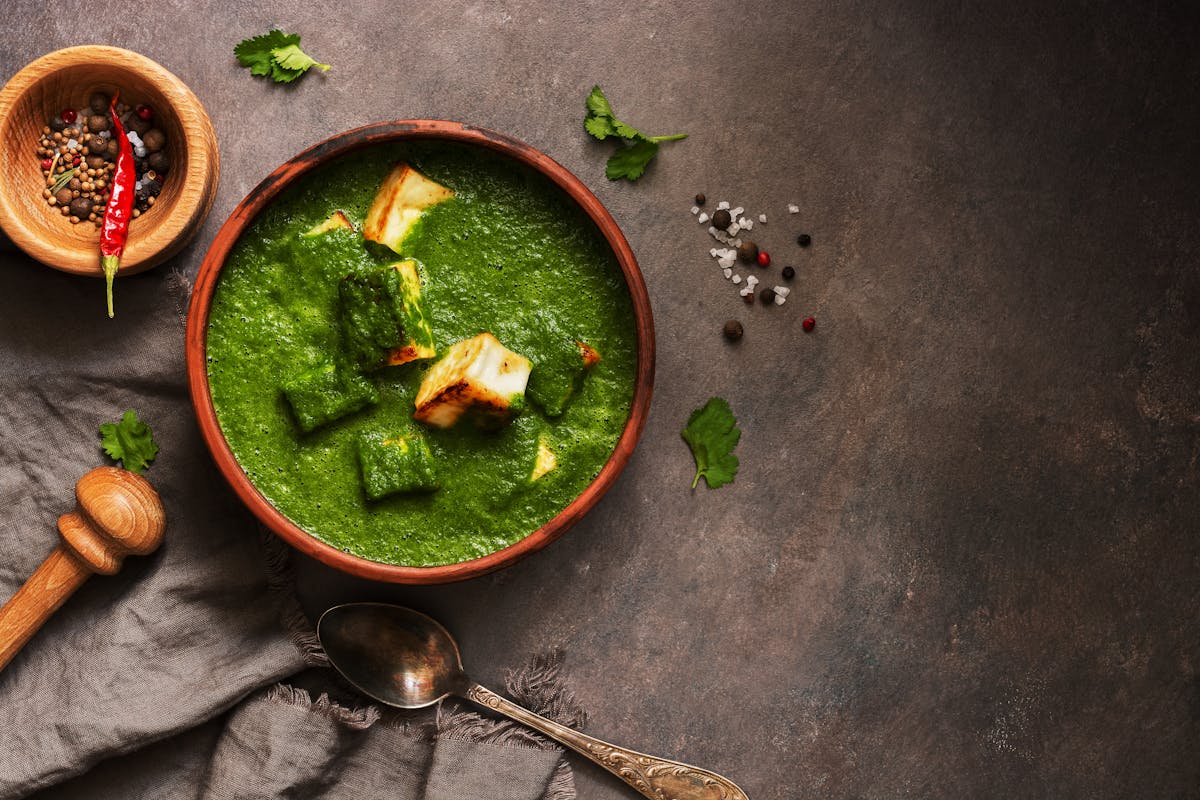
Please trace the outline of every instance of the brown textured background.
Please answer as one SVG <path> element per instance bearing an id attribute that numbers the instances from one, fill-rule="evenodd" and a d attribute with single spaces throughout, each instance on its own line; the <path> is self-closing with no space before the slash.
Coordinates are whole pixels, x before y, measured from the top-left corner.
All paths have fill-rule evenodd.
<path id="1" fill-rule="evenodd" d="M 655 308 L 660 346 L 656 396 L 645 436 L 631 466 L 591 517 L 548 550 L 509 570 L 474 582 L 425 590 L 364 585 L 303 564 L 302 592 L 311 611 L 340 600 L 392 597 L 440 616 L 461 638 L 468 666 L 486 683 L 546 646 L 562 646 L 597 735 L 728 773 L 756 800 L 802 797 L 1200 797 L 1200 591 L 1200 349 L 1200 66 L 1198 17 L 1161 4 L 925 3 L 502 2 L 204 3 L 49 3 L 9 2 L 0 32 L 0 75 L 58 47 L 89 42 L 123 45 L 151 56 L 186 80 L 208 108 L 220 137 L 224 176 L 213 215 L 196 242 L 170 266 L 118 284 L 123 316 L 163 301 L 172 267 L 194 274 L 207 242 L 236 203 L 268 170 L 325 135 L 374 120 L 424 116 L 466 120 L 508 132 L 544 150 L 581 176 L 610 208 L 638 253 Z M 712 243 L 687 213 L 695 191 L 770 215 L 753 236 L 799 276 L 784 308 L 745 307 L 706 254 Z M 607 148 L 582 133 L 583 96 L 599 81 L 622 117 L 654 133 L 685 132 L 634 186 L 603 179 Z M 719 491 L 688 490 L 693 465 L 677 431 L 710 393 L 728 397 L 743 426 L 738 482 Z M 232 44 L 273 24 L 303 33 L 305 49 L 335 69 L 280 89 L 235 68 Z M 630 796 L 601 772 L 580 768 L 582 798 Z M 718 335 L 726 317 L 744 321 L 747 338 L 731 348 Z M 46 291 L 78 290 L 79 280 L 46 273 Z M 811 250 L 793 244 L 800 229 L 813 233 Z M 817 333 L 800 333 L 805 314 L 818 317 Z"/>

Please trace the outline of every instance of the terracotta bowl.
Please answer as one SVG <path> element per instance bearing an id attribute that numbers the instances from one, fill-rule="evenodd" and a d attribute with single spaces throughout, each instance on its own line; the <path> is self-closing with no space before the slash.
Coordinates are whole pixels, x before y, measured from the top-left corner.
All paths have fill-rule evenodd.
<path id="1" fill-rule="evenodd" d="M 123 101 L 133 105 L 145 102 L 155 110 L 155 125 L 165 132 L 171 168 L 152 209 L 131 223 L 128 241 L 118 274 L 132 274 L 154 267 L 176 253 L 194 236 L 213 204 L 219 175 L 219 157 L 213 126 L 198 99 L 180 79 L 155 62 L 134 52 L 107 46 L 81 46 L 55 51 L 25 66 L 0 91 L 0 139 L 10 151 L 0 170 L 0 225 L 11 240 L 33 258 L 53 268 L 72 273 L 102 276 L 99 261 L 99 229 L 87 222 L 73 224 L 41 197 L 46 184 L 34 146 L 49 118 L 65 108 L 86 108 L 90 95 L 97 90 L 111 94 L 119 89 Z"/>
<path id="2" fill-rule="evenodd" d="M 611 486 L 629 459 L 644 427 L 652 392 L 655 351 L 652 314 L 647 292 L 633 252 L 611 215 L 579 180 L 551 158 L 524 143 L 489 130 L 455 122 L 424 120 L 408 120 L 375 124 L 338 134 L 303 152 L 276 169 L 242 200 L 218 233 L 201 266 L 193 292 L 187 323 L 186 352 L 191 395 L 202 434 L 220 471 L 243 502 L 264 525 L 300 551 L 343 572 L 373 580 L 411 584 L 443 583 L 476 577 L 511 564 L 555 540 L 591 509 Z M 436 140 L 480 147 L 515 160 L 545 175 L 587 214 L 612 248 L 628 287 L 634 312 L 637 342 L 637 369 L 631 410 L 618 443 L 603 468 L 585 490 L 551 520 L 516 543 L 484 557 L 448 565 L 428 567 L 397 566 L 366 560 L 323 543 L 294 524 L 261 495 L 240 467 L 224 437 L 214 410 L 206 370 L 206 340 L 211 303 L 222 269 L 235 243 L 260 212 L 302 176 L 351 152 L 383 144 L 418 140 Z"/>

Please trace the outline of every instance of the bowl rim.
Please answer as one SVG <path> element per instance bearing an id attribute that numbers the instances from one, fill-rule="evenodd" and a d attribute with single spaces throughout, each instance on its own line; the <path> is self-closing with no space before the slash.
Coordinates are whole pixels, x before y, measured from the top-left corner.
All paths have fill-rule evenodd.
<path id="1" fill-rule="evenodd" d="M 629 460 L 645 425 L 651 400 L 655 365 L 655 340 L 652 311 L 645 283 L 632 249 L 611 214 L 579 179 L 550 157 L 526 143 L 493 130 L 461 122 L 429 119 L 409 119 L 375 123 L 338 133 L 310 147 L 279 166 L 246 195 L 223 224 L 209 248 L 197 274 L 187 315 L 186 360 L 190 394 L 202 436 L 223 477 L 261 523 L 296 549 L 333 568 L 355 576 L 389 583 L 434 584 L 470 579 L 497 570 L 549 545 L 581 518 L 608 491 Z M 391 565 L 362 558 L 325 543 L 292 522 L 258 491 L 239 465 L 223 435 L 212 402 L 206 367 L 207 330 L 212 299 L 223 267 L 236 241 L 251 223 L 285 188 L 307 173 L 355 151 L 382 144 L 415 140 L 437 140 L 479 146 L 520 162 L 548 178 L 573 200 L 599 229 L 617 259 L 631 297 L 635 322 L 637 365 L 629 415 L 615 447 L 598 474 L 575 499 L 543 525 L 507 547 L 484 556 L 452 564 L 423 567 Z"/>
<path id="2" fill-rule="evenodd" d="M 182 145 L 188 155 L 186 172 L 175 177 L 184 182 L 171 213 L 154 218 L 151 226 L 130 240 L 117 273 L 125 277 L 154 268 L 178 253 L 197 235 L 213 205 L 220 176 L 220 155 L 212 122 L 200 100 L 182 79 L 150 57 L 121 47 L 99 44 L 83 44 L 59 49 L 40 56 L 19 69 L 0 88 L 0 131 L 5 130 L 26 93 L 61 71 L 99 63 L 110 69 L 138 74 L 164 97 L 184 138 Z M 61 243 L 48 241 L 23 221 L 24 211 L 8 191 L 14 179 L 12 170 L 0 171 L 0 226 L 9 239 L 29 256 L 44 265 L 66 273 L 103 277 L 98 249 L 94 255 L 62 250 Z"/>

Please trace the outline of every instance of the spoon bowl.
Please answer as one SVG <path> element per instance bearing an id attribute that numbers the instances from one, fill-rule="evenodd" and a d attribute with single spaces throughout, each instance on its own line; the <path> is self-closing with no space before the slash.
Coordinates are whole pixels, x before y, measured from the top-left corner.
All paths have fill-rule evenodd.
<path id="1" fill-rule="evenodd" d="M 457 644 L 448 631 L 434 619 L 410 609 L 383 603 L 352 603 L 329 608 L 317 622 L 317 635 L 334 668 L 364 694 L 386 705 L 407 709 L 427 707 L 451 695 L 463 697 L 535 729 L 592 760 L 648 798 L 655 800 L 748 800 L 747 795 L 729 779 L 700 768 L 616 746 L 540 716 L 471 681 L 464 672 Z"/>

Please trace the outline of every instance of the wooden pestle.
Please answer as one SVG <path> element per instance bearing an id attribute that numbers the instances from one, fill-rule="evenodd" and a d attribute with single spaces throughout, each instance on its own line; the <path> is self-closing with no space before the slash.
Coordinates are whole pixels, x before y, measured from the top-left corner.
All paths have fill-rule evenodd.
<path id="1" fill-rule="evenodd" d="M 106 466 L 93 469 L 80 478 L 76 485 L 76 509 L 59 517 L 58 525 L 62 541 L 27 581 L 0 610 L 0 671 L 4 668 L 45 622 L 93 573 L 111 575 L 119 570 L 126 554 L 144 555 L 153 552 L 161 543 L 165 527 L 165 513 L 159 496 L 146 479 L 128 470 Z"/>

